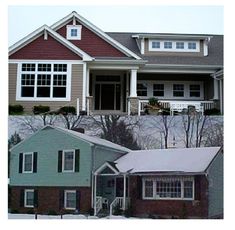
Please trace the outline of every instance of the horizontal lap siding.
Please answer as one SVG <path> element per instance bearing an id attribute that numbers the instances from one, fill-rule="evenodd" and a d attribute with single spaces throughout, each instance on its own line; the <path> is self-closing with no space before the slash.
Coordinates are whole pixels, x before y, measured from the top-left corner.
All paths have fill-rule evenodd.
<path id="1" fill-rule="evenodd" d="M 70 40 L 72 43 L 90 55 L 96 57 L 124 57 L 127 55 L 125 55 L 117 49 L 115 48 L 107 42 L 100 37 L 84 26 L 82 26 L 81 35 L 81 40 Z M 56 31 L 58 33 L 62 36 L 66 38 L 66 24 L 65 26 L 64 26 Z M 67 24 L 68 25 L 72 25 L 72 22 L 71 22 Z"/>
<path id="2" fill-rule="evenodd" d="M 17 51 L 8 58 L 11 59 L 25 59 L 46 60 L 81 60 L 81 57 L 80 57 L 69 49 L 67 48 L 59 42 L 50 36 L 49 35 L 47 40 L 44 40 L 44 36 L 43 35 L 41 36 Z"/>
<path id="3" fill-rule="evenodd" d="M 80 102 L 80 108 L 81 110 L 82 94 L 83 74 L 83 65 L 81 64 L 72 64 L 72 68 L 71 93 L 71 101 L 57 101 L 53 102 L 51 101 L 47 102 L 43 101 L 16 101 L 16 92 L 17 72 L 17 64 L 14 64 L 10 63 L 9 66 L 9 104 L 16 105 L 14 104 L 19 104 L 23 106 L 26 113 L 32 113 L 32 110 L 33 106 L 37 105 L 41 105 L 50 106 L 50 109 L 53 110 L 57 109 L 68 104 L 71 106 L 75 106 L 76 108 L 76 99 L 79 98 Z"/>
<path id="4" fill-rule="evenodd" d="M 79 212 L 82 213 L 88 213 L 91 207 L 91 188 L 87 187 L 28 187 L 14 186 L 12 187 L 11 198 L 11 210 L 16 210 L 20 212 L 21 213 L 26 213 L 32 208 L 28 208 L 20 207 L 20 194 L 22 189 L 33 189 L 38 190 L 38 205 L 37 212 L 41 214 L 46 214 L 50 211 L 54 211 L 59 214 L 62 211 L 60 207 L 60 191 L 65 190 L 75 190 L 79 191 L 80 200 L 79 205 Z"/>

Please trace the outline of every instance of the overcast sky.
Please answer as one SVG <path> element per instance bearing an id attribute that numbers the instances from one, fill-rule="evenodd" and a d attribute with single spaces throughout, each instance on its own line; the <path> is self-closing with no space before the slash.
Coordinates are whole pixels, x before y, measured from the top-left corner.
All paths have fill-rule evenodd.
<path id="1" fill-rule="evenodd" d="M 109 32 L 140 32 L 171 33 L 185 33 L 208 34 L 223 34 L 223 6 L 149 6 L 81 6 L 77 5 L 75 6 L 8 6 L 8 17 L 9 45 L 13 44 L 28 34 L 45 24 L 51 25 L 64 17 L 74 11 L 81 15 L 104 31 Z M 17 21 L 17 27 L 15 26 Z"/>

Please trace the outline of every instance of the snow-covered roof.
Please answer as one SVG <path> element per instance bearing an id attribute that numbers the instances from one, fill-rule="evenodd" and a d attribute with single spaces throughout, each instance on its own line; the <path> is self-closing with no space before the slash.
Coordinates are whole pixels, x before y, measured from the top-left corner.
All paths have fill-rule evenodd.
<path id="1" fill-rule="evenodd" d="M 55 129 L 60 130 L 69 134 L 79 139 L 81 139 L 90 143 L 106 147 L 110 148 L 124 152 L 130 152 L 131 150 L 127 148 L 111 142 L 104 139 L 99 138 L 90 136 L 79 132 L 63 128 L 59 127 L 50 126 L 50 127 Z"/>
<path id="2" fill-rule="evenodd" d="M 194 148 L 166 149 L 144 150 L 132 151 L 116 160 L 116 166 L 120 172 L 141 173 L 159 172 L 162 173 L 172 172 L 185 173 L 197 173 L 204 172 L 207 168 L 218 152 L 221 147 L 205 147 L 201 148 Z"/>

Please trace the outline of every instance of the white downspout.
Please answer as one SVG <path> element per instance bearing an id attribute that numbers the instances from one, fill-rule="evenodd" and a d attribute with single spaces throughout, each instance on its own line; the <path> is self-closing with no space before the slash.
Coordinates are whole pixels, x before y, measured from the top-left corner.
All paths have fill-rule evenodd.
<path id="1" fill-rule="evenodd" d="M 123 210 L 126 210 L 126 174 L 124 174 L 124 182 L 123 180 L 124 186 L 123 185 L 124 189 L 123 194 L 123 200 L 124 198 L 123 203 Z"/>
<path id="2" fill-rule="evenodd" d="M 86 85 L 87 69 L 87 63 L 84 62 L 83 65 L 83 85 L 82 89 L 83 87 L 82 96 L 82 111 L 86 111 Z"/>

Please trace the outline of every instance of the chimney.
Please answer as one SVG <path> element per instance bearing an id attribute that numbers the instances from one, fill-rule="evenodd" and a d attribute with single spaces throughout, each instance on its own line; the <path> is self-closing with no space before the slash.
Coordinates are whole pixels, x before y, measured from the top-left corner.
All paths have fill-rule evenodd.
<path id="1" fill-rule="evenodd" d="M 72 128 L 71 130 L 81 133 L 85 134 L 83 133 L 85 133 L 85 129 L 83 128 Z"/>

